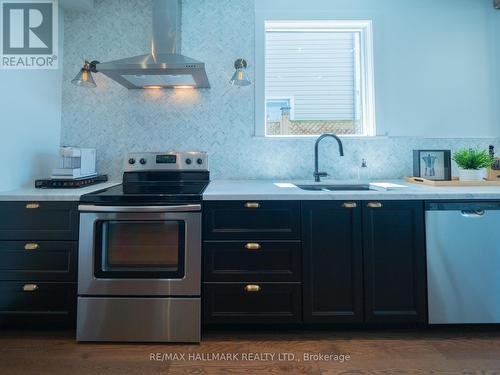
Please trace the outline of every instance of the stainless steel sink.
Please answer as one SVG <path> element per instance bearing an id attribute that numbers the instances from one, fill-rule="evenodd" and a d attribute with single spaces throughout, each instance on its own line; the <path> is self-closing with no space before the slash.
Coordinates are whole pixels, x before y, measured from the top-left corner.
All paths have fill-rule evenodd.
<path id="1" fill-rule="evenodd" d="M 370 190 L 370 186 L 366 184 L 355 184 L 343 185 L 339 184 L 331 185 L 320 185 L 317 184 L 313 185 L 297 185 L 300 189 L 308 191 L 324 191 L 328 192 L 335 191 L 365 191 Z"/>

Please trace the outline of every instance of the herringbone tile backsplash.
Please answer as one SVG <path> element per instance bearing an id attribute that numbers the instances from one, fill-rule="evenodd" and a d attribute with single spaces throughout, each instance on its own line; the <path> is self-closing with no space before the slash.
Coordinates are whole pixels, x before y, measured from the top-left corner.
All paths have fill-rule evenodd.
<path id="1" fill-rule="evenodd" d="M 228 81 L 233 72 L 232 64 L 236 58 L 243 57 L 250 62 L 250 76 L 253 77 L 254 49 L 254 4 L 252 0 L 183 0 L 183 54 L 205 62 L 212 89 L 206 90 L 178 90 L 174 91 L 128 90 L 98 73 L 94 77 L 98 85 L 96 89 L 78 88 L 69 84 L 85 58 L 106 61 L 147 53 L 151 37 L 151 0 L 97 0 L 95 10 L 86 14 L 66 12 L 64 22 L 64 64 L 62 131 L 62 144 L 97 148 L 99 172 L 108 174 L 115 179 L 121 176 L 125 154 L 132 151 L 202 150 L 210 152 L 210 168 L 213 178 L 240 179 L 272 178 L 287 179 L 311 178 L 313 166 L 313 151 L 314 139 L 269 139 L 254 137 L 254 97 L 253 86 L 242 88 L 231 87 Z M 374 139 L 346 139 L 344 143 L 346 156 L 340 159 L 335 144 L 326 139 L 322 149 L 322 168 L 336 178 L 354 178 L 362 157 L 367 159 L 375 178 L 394 178 L 412 174 L 412 149 L 455 149 L 461 147 L 487 147 L 491 142 L 500 147 L 499 139 L 427 139 L 382 137 Z"/>

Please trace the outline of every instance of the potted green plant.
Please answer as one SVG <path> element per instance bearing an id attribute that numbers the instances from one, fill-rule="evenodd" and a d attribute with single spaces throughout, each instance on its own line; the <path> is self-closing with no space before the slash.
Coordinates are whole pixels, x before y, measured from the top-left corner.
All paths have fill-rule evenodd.
<path id="1" fill-rule="evenodd" d="M 486 168 L 492 167 L 494 160 L 486 150 L 468 149 L 462 149 L 457 151 L 453 155 L 453 159 L 459 167 L 459 179 L 463 181 L 480 181 L 484 179 L 486 175 Z"/>

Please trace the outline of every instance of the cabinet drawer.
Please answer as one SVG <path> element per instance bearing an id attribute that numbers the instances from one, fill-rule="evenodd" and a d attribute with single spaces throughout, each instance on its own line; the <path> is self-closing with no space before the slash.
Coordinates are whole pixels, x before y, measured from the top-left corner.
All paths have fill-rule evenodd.
<path id="1" fill-rule="evenodd" d="M 301 241 L 280 242 L 266 241 L 258 241 L 248 242 L 238 241 L 216 242 L 205 241 L 203 249 L 204 265 L 204 275 L 205 281 L 271 281 L 292 282 L 301 280 Z"/>
<path id="2" fill-rule="evenodd" d="M 295 201 L 216 201 L 204 203 L 204 238 L 211 240 L 244 240 L 261 239 L 284 240 L 300 239 L 300 202 Z"/>
<path id="3" fill-rule="evenodd" d="M 205 283 L 202 299 L 204 308 L 204 323 L 209 324 L 262 324 L 299 323 L 301 319 L 301 283 Z"/>
<path id="4" fill-rule="evenodd" d="M 0 202 L 0 240 L 78 240 L 78 210 L 76 202 Z"/>
<path id="5" fill-rule="evenodd" d="M 0 325 L 37 324 L 52 322 L 59 324 L 74 324 L 75 313 L 76 309 L 76 283 L 24 282 L 0 282 Z"/>
<path id="6" fill-rule="evenodd" d="M 46 281 L 76 281 L 77 265 L 77 242 L 51 241 L 26 242 L 22 241 L 0 241 L 0 280 L 10 281 L 19 280 Z"/>

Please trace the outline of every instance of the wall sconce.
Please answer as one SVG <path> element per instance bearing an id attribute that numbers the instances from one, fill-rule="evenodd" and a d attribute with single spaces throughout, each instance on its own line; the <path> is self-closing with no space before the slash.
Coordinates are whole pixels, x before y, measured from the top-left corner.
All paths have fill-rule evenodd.
<path id="1" fill-rule="evenodd" d="M 236 70 L 232 77 L 230 81 L 231 84 L 237 86 L 246 86 L 251 85 L 251 82 L 248 77 L 247 70 L 247 63 L 244 59 L 240 58 L 241 59 L 236 60 L 234 64 L 234 66 Z"/>
<path id="2" fill-rule="evenodd" d="M 80 71 L 71 82 L 72 84 L 83 87 L 91 88 L 95 88 L 96 84 L 93 78 L 92 73 L 97 73 L 96 65 L 100 62 L 94 61 L 89 62 L 86 59 Z"/>

